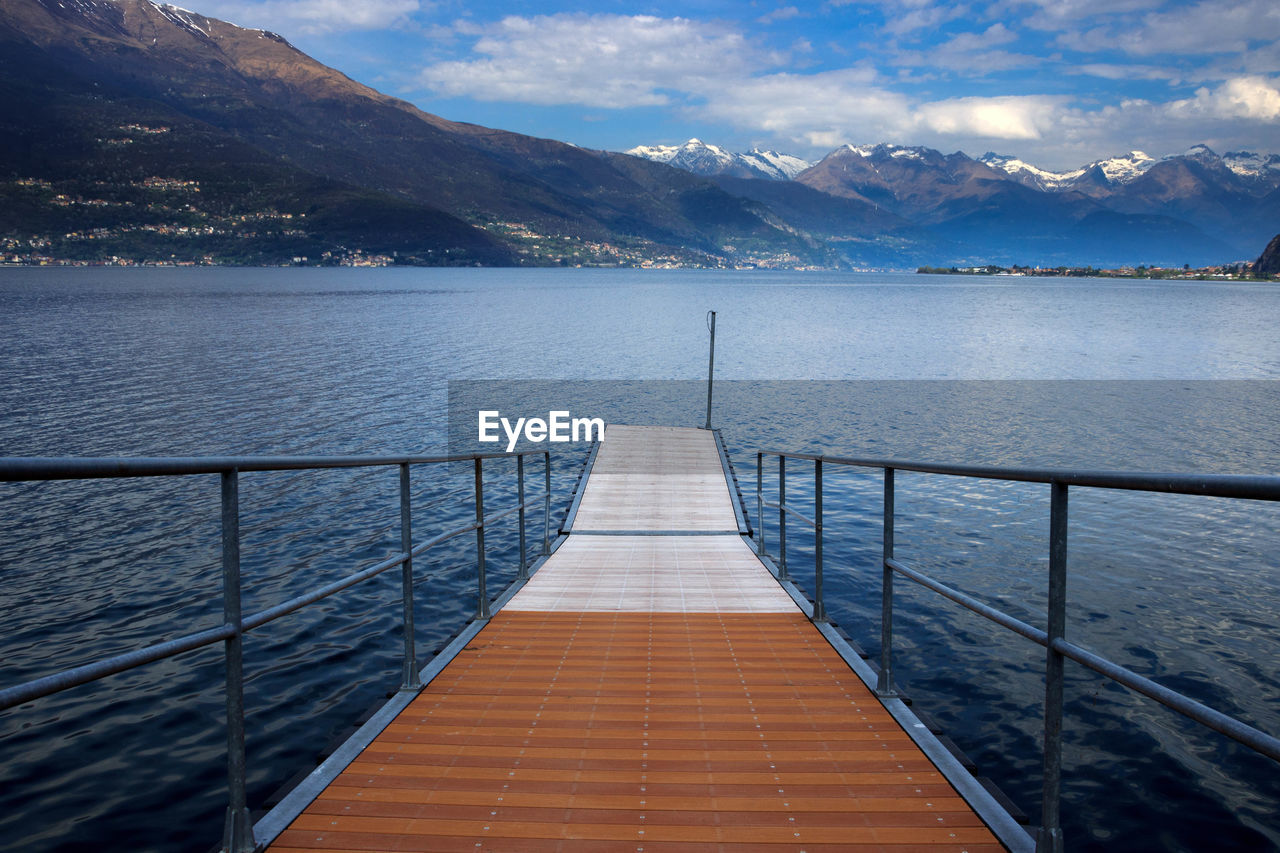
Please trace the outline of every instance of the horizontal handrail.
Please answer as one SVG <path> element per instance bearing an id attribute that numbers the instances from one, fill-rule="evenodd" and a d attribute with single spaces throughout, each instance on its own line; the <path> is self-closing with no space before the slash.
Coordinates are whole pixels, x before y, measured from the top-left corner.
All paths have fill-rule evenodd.
<path id="1" fill-rule="evenodd" d="M 1012 617 L 907 566 L 897 560 L 891 559 L 884 562 L 889 568 L 988 619 L 1085 666 L 1166 706 L 1275 760 L 1280 761 L 1280 739 L 1209 707 L 1084 648 L 1062 639 L 1050 640 L 1047 633 Z"/>
<path id="2" fill-rule="evenodd" d="M 816 521 L 805 516 L 790 506 L 773 502 L 763 501 L 762 505 L 766 508 L 778 509 L 787 513 L 793 516 L 812 527 L 816 528 L 817 524 Z"/>
<path id="3" fill-rule="evenodd" d="M 1048 468 L 942 464 L 890 459 L 849 457 L 764 450 L 758 452 L 766 456 L 820 461 L 826 464 L 904 471 L 995 480 L 1042 483 L 1046 484 L 1055 482 L 1074 486 L 1275 501 L 1280 499 L 1280 476 L 1230 475 L 1211 475 Z"/>
<path id="4" fill-rule="evenodd" d="M 1055 651 L 1192 719 L 1276 761 L 1280 761 L 1280 739 L 1209 707 L 1081 647 L 1060 638 L 1052 641 L 1051 648 Z"/>
<path id="5" fill-rule="evenodd" d="M 235 456 L 213 457 L 70 457 L 0 457 L 0 482 L 48 480 L 119 478 L 211 474 L 229 471 L 252 472 L 398 466 L 473 461 L 479 459 L 496 459 L 546 455 L 546 451 L 531 450 L 506 453 L 486 453 L 428 456 L 390 456 L 380 455 L 358 456 Z"/>
<path id="6" fill-rule="evenodd" d="M 486 515 L 482 522 L 487 526 L 513 513 L 523 510 L 536 501 L 542 500 L 544 495 L 540 493 L 532 497 L 527 498 L 519 503 L 518 503 L 493 514 Z"/>
<path id="7" fill-rule="evenodd" d="M 236 625 L 223 625 L 38 678 L 27 682 L 0 690 L 0 711 L 83 684 L 222 641 L 236 633 Z M 474 523 L 447 532 L 414 547 L 408 554 L 400 552 L 355 573 L 243 618 L 240 631 L 248 632 L 383 573 L 445 541 L 478 529 Z M 486 523 L 520 509 L 515 507 L 486 519 Z"/>
<path id="8" fill-rule="evenodd" d="M 978 614 L 1042 646 L 1048 646 L 1049 642 L 1047 633 L 983 603 L 975 598 L 939 582 L 934 579 L 915 570 L 894 559 L 886 559 L 883 564 L 921 585 L 936 592 Z"/>
<path id="9" fill-rule="evenodd" d="M 235 625 L 225 624 L 212 628 L 54 673 L 0 690 L 0 711 L 80 685 L 94 681 L 150 663 L 227 640 L 238 632 Z"/>

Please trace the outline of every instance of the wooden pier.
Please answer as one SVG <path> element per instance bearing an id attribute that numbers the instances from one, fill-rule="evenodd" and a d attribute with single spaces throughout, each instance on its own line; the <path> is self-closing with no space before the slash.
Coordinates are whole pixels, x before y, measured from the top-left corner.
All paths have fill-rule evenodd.
<path id="1" fill-rule="evenodd" d="M 529 581 L 272 843 L 276 851 L 625 851 L 633 853 L 668 851 L 997 851 L 1006 849 L 758 559 L 741 536 L 713 432 L 693 429 L 611 426 L 590 469 L 568 536 Z"/>

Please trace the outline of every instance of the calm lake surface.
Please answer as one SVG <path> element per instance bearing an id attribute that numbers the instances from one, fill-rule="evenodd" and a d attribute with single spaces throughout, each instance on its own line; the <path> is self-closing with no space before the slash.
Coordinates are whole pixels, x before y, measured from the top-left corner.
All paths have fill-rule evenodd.
<path id="1" fill-rule="evenodd" d="M 494 387 L 564 395 L 564 407 L 617 422 L 704 423 L 708 309 L 716 309 L 716 415 L 754 514 L 754 452 L 761 447 L 946 462 L 1277 475 L 1280 471 L 1280 294 L 1278 285 L 814 273 L 498 270 L 0 270 L 0 456 L 138 456 L 447 453 L 451 380 L 495 380 Z M 1273 504 L 1072 489 L 1068 638 L 1273 734 L 1280 731 L 1280 508 Z M 0 687 L 221 623 L 218 479 L 206 477 L 0 485 Z M 225 800 L 222 652 L 215 646 L 0 713 L 0 850 L 206 850 L 219 841 Z M 1064 821 L 1068 850 L 1280 850 L 1280 777 L 1274 764 L 1068 662 Z M 296 774 L 307 771 L 399 682 L 398 577 L 384 576 L 247 635 L 245 652 L 250 807 L 261 807 Z M 903 580 L 896 610 L 895 674 L 917 703 L 1038 823 L 1043 650 Z M 395 470 L 244 474 L 241 487 L 245 611 L 260 609 L 381 559 L 399 548 Z M 1049 494 L 1044 486 L 898 474 L 897 557 L 1030 623 L 1044 626 Z M 873 656 L 878 650 L 880 474 L 842 470 L 825 475 L 827 608 Z M 420 658 L 446 641 L 475 611 L 474 545 L 463 536 L 416 563 Z M 466 519 L 469 470 L 415 470 L 415 533 L 420 540 Z M 491 591 L 515 576 L 515 528 L 489 534 Z M 554 516 L 563 512 L 583 451 L 556 448 Z M 812 540 L 789 528 L 792 570 L 812 590 Z M 496 508 L 511 490 L 511 471 L 496 463 L 485 478 Z M 788 467 L 788 496 L 810 497 L 810 475 Z"/>

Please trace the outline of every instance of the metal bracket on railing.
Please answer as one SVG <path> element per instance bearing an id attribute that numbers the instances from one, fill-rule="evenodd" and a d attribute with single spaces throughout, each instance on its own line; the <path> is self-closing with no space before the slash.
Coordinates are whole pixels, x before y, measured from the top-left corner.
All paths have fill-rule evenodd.
<path id="1" fill-rule="evenodd" d="M 763 494 L 763 454 L 757 451 L 756 458 L 757 502 L 757 519 L 758 523 L 757 538 L 757 554 L 762 557 L 768 557 L 765 544 L 765 522 Z"/>
<path id="2" fill-rule="evenodd" d="M 779 571 L 778 576 L 779 580 L 789 580 L 786 556 L 786 519 L 785 458 L 781 454 L 778 458 L 779 466 L 779 484 L 778 489 L 779 497 L 778 501 L 779 555 L 777 563 Z"/>
<path id="3" fill-rule="evenodd" d="M 517 493 L 519 510 L 518 515 L 519 567 L 516 575 L 519 580 L 527 580 L 529 576 L 526 540 L 525 478 L 524 471 L 524 457 L 520 455 L 517 459 Z"/>
<path id="4" fill-rule="evenodd" d="M 710 347 L 707 389 L 707 400 L 705 429 L 712 430 L 712 397 L 714 366 L 715 327 L 716 311 L 708 311 L 707 319 L 710 336 Z"/>
<path id="5" fill-rule="evenodd" d="M 487 593 L 484 531 L 485 521 L 483 509 L 483 485 L 482 460 L 479 456 L 474 459 L 474 492 L 476 519 L 477 558 L 478 580 L 478 603 L 476 615 L 476 619 L 489 619 L 491 615 Z"/>
<path id="6" fill-rule="evenodd" d="M 815 542 L 815 595 L 812 622 L 829 622 L 824 604 L 823 585 L 823 496 L 822 459 L 815 459 L 815 514 L 814 518 Z"/>
<path id="7" fill-rule="evenodd" d="M 245 717 L 244 713 L 242 648 L 243 628 L 241 608 L 238 470 L 230 469 L 221 472 L 222 559 L 224 623 L 234 628 L 234 633 L 224 641 L 225 671 L 225 690 L 229 802 L 226 814 L 222 847 L 223 853 L 251 853 L 255 848 L 246 790 Z"/>
<path id="8" fill-rule="evenodd" d="M 893 628 L 893 570 L 890 564 L 894 557 L 894 503 L 895 493 L 893 468 L 884 468 L 882 549 L 881 657 L 876 689 L 877 695 L 886 698 L 898 697 L 898 693 L 893 681 L 892 662 Z"/>
<path id="9" fill-rule="evenodd" d="M 415 691 L 420 690 L 422 686 L 418 673 L 416 657 L 416 634 L 414 620 L 413 572 L 410 473 L 410 467 L 407 462 L 401 464 L 399 477 L 400 487 L 401 545 L 404 558 L 402 565 L 402 627 L 404 635 L 404 648 L 401 689 Z"/>
<path id="10" fill-rule="evenodd" d="M 1036 853 L 1063 853 L 1064 843 L 1060 820 L 1060 799 L 1062 764 L 1062 730 L 1064 706 L 1064 656 L 1053 647 L 1053 641 L 1065 638 L 1068 528 L 1068 485 L 1054 479 L 1051 483 L 1049 570 L 1045 685 L 1043 764 L 1042 821 L 1036 840 Z"/>
<path id="11" fill-rule="evenodd" d="M 544 452 L 545 489 L 544 502 L 544 528 L 541 553 L 543 557 L 550 556 L 550 525 L 551 503 L 551 459 L 550 452 Z"/>

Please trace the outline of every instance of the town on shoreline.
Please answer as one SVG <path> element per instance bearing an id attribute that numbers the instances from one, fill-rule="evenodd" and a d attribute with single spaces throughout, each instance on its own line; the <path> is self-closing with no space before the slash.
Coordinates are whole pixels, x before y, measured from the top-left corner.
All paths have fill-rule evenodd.
<path id="1" fill-rule="evenodd" d="M 1009 267 L 990 265 L 966 267 L 941 267 L 921 266 L 916 269 L 917 274 L 1058 277 L 1127 278 L 1142 279 L 1182 280 L 1275 281 L 1280 280 L 1280 275 L 1254 274 L 1254 264 L 1246 261 L 1209 267 L 1193 268 L 1188 265 L 1182 267 L 1134 266 L 1103 269 L 1090 266 L 1080 267 L 1059 266 L 1055 267 L 1025 266 L 1016 265 Z"/>

